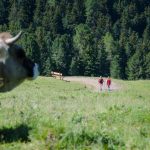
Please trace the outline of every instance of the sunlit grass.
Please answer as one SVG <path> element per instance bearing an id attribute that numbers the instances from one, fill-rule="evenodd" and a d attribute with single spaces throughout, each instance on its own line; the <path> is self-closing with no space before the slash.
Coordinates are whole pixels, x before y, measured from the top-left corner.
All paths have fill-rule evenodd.
<path id="1" fill-rule="evenodd" d="M 127 81 L 115 80 L 121 86 L 121 90 L 114 92 L 105 92 L 99 93 L 91 91 L 81 84 L 62 81 L 51 78 L 39 77 L 38 79 L 32 82 L 27 81 L 12 91 L 7 93 L 0 93 L 0 133 L 6 133 L 8 129 L 13 136 L 4 135 L 0 137 L 0 149 L 34 149 L 38 150 L 49 149 L 149 149 L 150 145 L 150 91 L 150 81 Z M 22 133 L 18 133 L 18 128 L 20 129 Z"/>

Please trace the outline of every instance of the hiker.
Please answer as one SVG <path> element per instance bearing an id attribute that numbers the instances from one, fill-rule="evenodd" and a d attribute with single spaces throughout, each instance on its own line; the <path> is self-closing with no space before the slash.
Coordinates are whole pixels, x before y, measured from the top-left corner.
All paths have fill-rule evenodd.
<path id="1" fill-rule="evenodd" d="M 98 82 L 100 85 L 100 91 L 102 91 L 102 88 L 104 80 L 103 79 L 101 75 L 98 81 Z"/>
<path id="2" fill-rule="evenodd" d="M 108 77 L 106 83 L 107 83 L 108 91 L 110 91 L 111 80 L 109 76 Z"/>

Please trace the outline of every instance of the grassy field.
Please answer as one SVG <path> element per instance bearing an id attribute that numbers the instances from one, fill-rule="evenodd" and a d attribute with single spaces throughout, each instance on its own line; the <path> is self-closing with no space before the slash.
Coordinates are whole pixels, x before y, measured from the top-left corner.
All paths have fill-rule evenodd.
<path id="1" fill-rule="evenodd" d="M 150 81 L 147 80 L 143 81 L 126 81 L 116 80 L 116 82 L 122 86 L 121 91 L 96 93 L 88 89 L 83 85 L 76 83 L 62 81 L 53 79 L 54 78 L 39 77 L 38 79 L 32 82 L 27 81 L 12 91 L 7 93 L 0 93 L 0 150 L 14 150 L 39 150 L 50 149 L 55 150 L 59 149 L 72 150 L 101 150 L 106 149 L 114 150 L 112 149 L 121 150 L 150 150 Z"/>

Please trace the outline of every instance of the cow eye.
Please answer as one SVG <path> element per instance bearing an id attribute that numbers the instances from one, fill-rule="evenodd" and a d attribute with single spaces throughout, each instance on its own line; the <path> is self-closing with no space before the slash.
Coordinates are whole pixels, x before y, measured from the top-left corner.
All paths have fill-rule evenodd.
<path id="1" fill-rule="evenodd" d="M 24 58 L 25 56 L 25 52 L 22 50 L 18 50 L 16 54 L 17 58 Z"/>

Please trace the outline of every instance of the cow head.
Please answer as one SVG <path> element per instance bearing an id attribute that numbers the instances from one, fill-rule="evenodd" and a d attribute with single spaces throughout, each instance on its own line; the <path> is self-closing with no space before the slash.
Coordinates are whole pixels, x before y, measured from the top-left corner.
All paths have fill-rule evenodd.
<path id="1" fill-rule="evenodd" d="M 5 33 L 0 33 L 0 92 L 7 91 L 11 90 L 19 84 L 26 79 L 31 79 L 29 80 L 35 79 L 38 75 L 39 73 L 37 64 L 35 63 L 27 57 L 24 50 L 19 46 L 14 43 L 21 37 L 22 32 L 19 32 L 14 38 L 10 33 L 6 32 L 3 32 Z"/>

